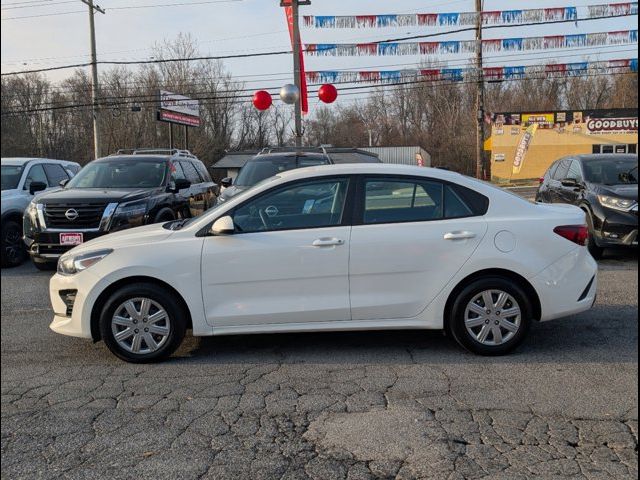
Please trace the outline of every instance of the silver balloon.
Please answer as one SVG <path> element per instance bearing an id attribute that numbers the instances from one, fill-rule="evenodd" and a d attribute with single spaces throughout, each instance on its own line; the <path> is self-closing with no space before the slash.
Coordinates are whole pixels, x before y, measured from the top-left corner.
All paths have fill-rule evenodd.
<path id="1" fill-rule="evenodd" d="M 297 86 L 292 84 L 287 84 L 282 87 L 280 93 L 280 97 L 283 102 L 287 104 L 295 104 L 299 100 L 300 96 L 300 92 Z"/>

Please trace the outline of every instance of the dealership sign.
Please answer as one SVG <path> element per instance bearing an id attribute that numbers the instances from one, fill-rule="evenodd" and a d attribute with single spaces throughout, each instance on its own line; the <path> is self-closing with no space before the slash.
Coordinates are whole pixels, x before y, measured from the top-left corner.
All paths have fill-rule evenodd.
<path id="1" fill-rule="evenodd" d="M 185 96 L 162 90 L 159 93 L 159 105 L 158 120 L 195 127 L 201 125 L 199 101 Z"/>
<path id="2" fill-rule="evenodd" d="M 637 133 L 638 129 L 638 118 L 593 118 L 588 120 L 587 125 L 587 131 L 591 134 L 614 134 Z"/>

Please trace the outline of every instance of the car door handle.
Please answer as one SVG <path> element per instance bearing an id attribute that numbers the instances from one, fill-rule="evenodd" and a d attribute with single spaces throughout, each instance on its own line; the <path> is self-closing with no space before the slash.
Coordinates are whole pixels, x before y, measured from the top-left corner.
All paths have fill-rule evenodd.
<path id="1" fill-rule="evenodd" d="M 465 231 L 461 231 L 459 232 L 450 232 L 445 234 L 444 237 L 445 240 L 458 240 L 471 239 L 476 237 L 476 234 L 472 232 Z"/>
<path id="2" fill-rule="evenodd" d="M 317 247 L 339 246 L 345 244 L 344 240 L 335 238 L 322 238 L 315 240 L 312 244 L 312 246 Z"/>

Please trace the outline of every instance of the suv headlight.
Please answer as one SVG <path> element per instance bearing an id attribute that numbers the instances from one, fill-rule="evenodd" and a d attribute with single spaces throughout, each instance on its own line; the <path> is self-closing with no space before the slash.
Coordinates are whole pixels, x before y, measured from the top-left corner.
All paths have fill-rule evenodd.
<path id="1" fill-rule="evenodd" d="M 147 213 L 148 203 L 146 199 L 142 201 L 136 201 L 120 204 L 115 210 L 112 221 L 112 227 L 134 227 L 143 225 Z"/>
<path id="2" fill-rule="evenodd" d="M 33 199 L 29 204 L 25 213 L 29 218 L 29 219 L 33 225 L 37 225 L 37 218 L 38 214 L 37 209 L 37 202 Z"/>
<path id="3" fill-rule="evenodd" d="M 97 251 L 75 255 L 71 254 L 63 255 L 58 261 L 57 272 L 62 275 L 72 275 L 87 269 L 88 268 L 97 263 L 108 255 L 114 251 L 111 249 L 105 249 Z"/>
<path id="4" fill-rule="evenodd" d="M 598 195 L 598 200 L 602 206 L 620 211 L 629 212 L 637 203 L 635 200 L 625 199 L 604 195 Z"/>

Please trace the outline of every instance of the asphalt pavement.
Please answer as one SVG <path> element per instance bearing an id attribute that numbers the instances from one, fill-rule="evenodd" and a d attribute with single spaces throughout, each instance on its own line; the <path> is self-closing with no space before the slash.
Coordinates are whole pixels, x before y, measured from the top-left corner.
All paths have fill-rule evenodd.
<path id="1" fill-rule="evenodd" d="M 515 354 L 500 358 L 481 358 L 461 351 L 453 342 L 436 332 L 399 332 L 275 335 L 189 339 L 168 362 L 156 365 L 128 365 L 113 357 L 103 344 L 56 335 L 47 328 L 51 318 L 47 289 L 49 274 L 37 271 L 29 265 L 2 271 L 1 284 L 1 475 L 3 479 L 71 478 L 76 479 L 360 479 L 383 478 L 414 479 L 608 479 L 638 478 L 638 253 L 616 254 L 601 262 L 598 303 L 592 311 L 563 320 L 535 325 L 527 342 Z"/>

